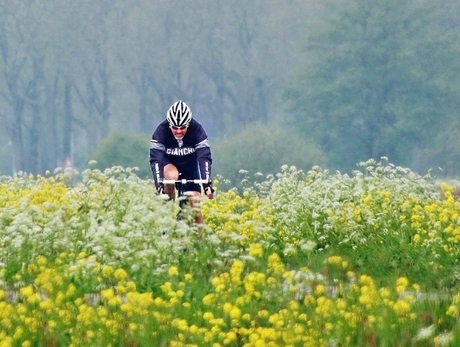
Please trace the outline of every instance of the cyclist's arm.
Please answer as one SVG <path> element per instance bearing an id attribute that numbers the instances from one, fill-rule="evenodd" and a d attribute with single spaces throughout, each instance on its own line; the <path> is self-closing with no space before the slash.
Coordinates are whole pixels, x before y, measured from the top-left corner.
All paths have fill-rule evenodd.
<path id="1" fill-rule="evenodd" d="M 161 181 L 164 177 L 163 171 L 164 167 L 165 145 L 160 142 L 154 138 L 152 138 L 150 146 L 150 164 L 156 188 L 158 191 L 161 187 Z"/>
<path id="2" fill-rule="evenodd" d="M 197 158 L 201 176 L 201 178 L 206 180 L 211 183 L 211 176 L 212 156 L 211 151 L 208 139 L 207 138 L 200 142 L 196 146 L 196 150 Z M 204 185 L 205 188 L 210 185 Z"/>

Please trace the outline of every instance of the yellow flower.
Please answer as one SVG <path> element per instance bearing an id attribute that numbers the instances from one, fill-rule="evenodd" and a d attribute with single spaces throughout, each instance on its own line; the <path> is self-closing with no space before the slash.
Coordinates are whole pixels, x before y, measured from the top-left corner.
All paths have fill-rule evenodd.
<path id="1" fill-rule="evenodd" d="M 383 299 L 388 299 L 390 297 L 391 293 L 389 289 L 385 287 L 379 289 L 380 294 Z"/>
<path id="2" fill-rule="evenodd" d="M 262 257 L 263 255 L 263 249 L 262 245 L 258 244 L 251 244 L 249 248 L 249 255 L 256 257 Z"/>
<path id="3" fill-rule="evenodd" d="M 450 305 L 446 313 L 449 316 L 456 317 L 458 316 L 460 311 L 459 309 L 460 308 L 454 305 Z"/>
<path id="4" fill-rule="evenodd" d="M 232 342 L 237 340 L 237 336 L 235 332 L 231 331 L 229 331 L 226 335 L 226 337 L 223 342 L 224 342 L 224 345 L 228 345 L 232 343 Z"/>
<path id="5" fill-rule="evenodd" d="M 23 336 L 24 332 L 23 328 L 21 326 L 17 326 L 13 336 L 14 341 L 15 340 L 21 340 Z"/>
<path id="6" fill-rule="evenodd" d="M 168 295 L 173 291 L 172 284 L 171 282 L 165 282 L 164 284 L 160 286 L 161 290 L 166 294 Z"/>
<path id="7" fill-rule="evenodd" d="M 210 306 L 214 304 L 215 300 L 215 294 L 207 294 L 202 300 L 205 305 Z"/>
<path id="8" fill-rule="evenodd" d="M 278 254 L 274 253 L 270 255 L 268 259 L 268 263 L 269 269 L 273 270 L 276 273 L 283 273 L 284 271 L 284 267 Z"/>
<path id="9" fill-rule="evenodd" d="M 42 266 L 46 266 L 47 264 L 47 258 L 43 256 L 38 256 L 36 260 L 37 265 Z"/>
<path id="10" fill-rule="evenodd" d="M 207 321 L 212 321 L 210 320 L 214 319 L 214 315 L 210 312 L 207 312 L 203 313 L 203 319 L 205 319 Z"/>
<path id="11" fill-rule="evenodd" d="M 72 284 L 69 284 L 65 295 L 68 296 L 73 296 L 77 291 L 77 289 L 75 285 L 71 283 Z"/>
<path id="12" fill-rule="evenodd" d="M 244 267 L 244 263 L 240 260 L 235 260 L 231 267 L 230 271 L 232 282 L 237 284 L 240 283 L 241 283 L 241 274 L 243 273 Z"/>
<path id="13" fill-rule="evenodd" d="M 126 289 L 128 292 L 132 292 L 136 291 L 136 286 L 135 282 L 131 281 L 128 281 L 126 284 Z"/>
<path id="14" fill-rule="evenodd" d="M 101 293 L 101 298 L 107 300 L 107 301 L 111 299 L 115 296 L 115 293 L 113 288 L 107 288 L 109 289 L 102 290 Z"/>
<path id="15" fill-rule="evenodd" d="M 196 335 L 198 332 L 199 328 L 195 325 L 191 325 L 189 328 L 189 332 L 193 335 Z"/>
<path id="16" fill-rule="evenodd" d="M 401 293 L 405 291 L 409 284 L 409 280 L 408 279 L 404 277 L 401 277 L 396 280 L 396 289 L 397 293 L 401 294 Z"/>
<path id="17" fill-rule="evenodd" d="M 410 305 L 407 301 L 403 300 L 398 300 L 393 306 L 393 308 L 397 315 L 402 316 L 403 316 L 409 313 L 410 309 Z"/>
<path id="18" fill-rule="evenodd" d="M 238 307 L 234 306 L 233 306 L 230 311 L 229 314 L 230 318 L 237 320 L 238 319 L 241 317 L 241 311 Z"/>
<path id="19" fill-rule="evenodd" d="M 19 293 L 26 298 L 26 299 L 30 297 L 34 294 L 34 290 L 32 286 L 28 285 L 30 286 L 20 288 Z"/>
<path id="20" fill-rule="evenodd" d="M 119 281 L 124 280 L 125 280 L 129 277 L 128 276 L 127 272 L 123 269 L 122 269 L 118 268 L 120 269 L 115 270 L 114 275 L 115 279 Z"/>
<path id="21" fill-rule="evenodd" d="M 109 278 L 113 273 L 114 271 L 113 267 L 108 265 L 104 265 L 102 268 L 102 274 L 105 278 Z"/>
<path id="22" fill-rule="evenodd" d="M 170 266 L 168 270 L 168 275 L 171 276 L 177 276 L 179 273 L 178 268 L 175 266 Z"/>
<path id="23" fill-rule="evenodd" d="M 324 294 L 325 293 L 325 289 L 324 285 L 320 284 L 318 284 L 315 288 L 315 294 L 319 296 Z"/>
<path id="24" fill-rule="evenodd" d="M 188 329 L 188 324 L 186 320 L 182 319 L 177 319 L 177 318 L 172 321 L 172 325 L 176 327 L 179 330 L 183 331 L 187 331 Z"/>

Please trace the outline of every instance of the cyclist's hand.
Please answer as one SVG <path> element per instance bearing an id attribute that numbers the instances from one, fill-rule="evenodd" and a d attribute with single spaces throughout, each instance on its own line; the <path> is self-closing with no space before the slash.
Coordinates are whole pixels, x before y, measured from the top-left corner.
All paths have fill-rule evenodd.
<path id="1" fill-rule="evenodd" d="M 159 195 L 161 195 L 165 194 L 164 189 L 164 185 L 163 183 L 159 183 L 157 186 L 157 190 Z"/>
<path id="2" fill-rule="evenodd" d="M 214 197 L 214 190 L 211 185 L 207 185 L 204 189 L 205 194 L 209 199 L 213 199 Z"/>

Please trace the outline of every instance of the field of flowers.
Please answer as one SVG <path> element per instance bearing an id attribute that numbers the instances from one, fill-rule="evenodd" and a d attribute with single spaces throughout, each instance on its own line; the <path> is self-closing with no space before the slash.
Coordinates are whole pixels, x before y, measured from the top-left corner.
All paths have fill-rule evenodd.
<path id="1" fill-rule="evenodd" d="M 258 347 L 293 346 L 460 346 L 460 203 L 456 199 L 457 182 L 441 182 L 429 176 L 420 176 L 407 169 L 395 166 L 383 159 L 361 163 L 352 175 L 332 173 L 318 167 L 304 173 L 293 167 L 283 167 L 279 175 L 255 178 L 240 189 L 223 189 L 224 182 L 216 180 L 217 196 L 215 200 L 203 200 L 202 207 L 205 223 L 199 238 L 189 210 L 188 218 L 177 220 L 178 205 L 155 194 L 152 181 L 139 179 L 135 169 L 115 167 L 102 172 L 91 167 L 82 172 L 59 169 L 45 176 L 32 177 L 24 174 L 0 178 L 0 346 L 166 346 L 225 346 Z"/>

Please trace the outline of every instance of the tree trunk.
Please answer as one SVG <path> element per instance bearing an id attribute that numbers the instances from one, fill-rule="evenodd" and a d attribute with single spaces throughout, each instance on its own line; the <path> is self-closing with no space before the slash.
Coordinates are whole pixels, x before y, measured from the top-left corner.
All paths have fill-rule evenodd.
<path id="1" fill-rule="evenodd" d="M 63 113 L 64 122 L 62 138 L 63 144 L 63 153 L 62 163 L 67 158 L 73 160 L 72 145 L 73 123 L 73 113 L 71 93 L 72 89 L 72 84 L 69 79 L 66 78 L 64 88 L 64 115 Z"/>
<path id="2" fill-rule="evenodd" d="M 14 103 L 13 114 L 13 120 L 10 129 L 10 137 L 12 141 L 13 148 L 12 152 L 13 156 L 13 161 L 14 165 L 13 170 L 13 174 L 15 174 L 19 171 L 23 171 L 25 168 L 25 155 L 24 151 L 23 130 L 23 101 L 17 99 L 12 103 Z"/>

